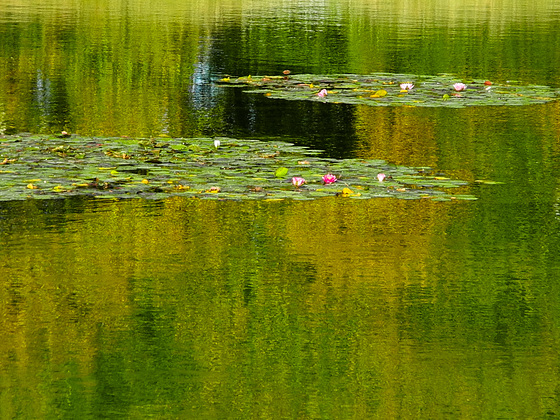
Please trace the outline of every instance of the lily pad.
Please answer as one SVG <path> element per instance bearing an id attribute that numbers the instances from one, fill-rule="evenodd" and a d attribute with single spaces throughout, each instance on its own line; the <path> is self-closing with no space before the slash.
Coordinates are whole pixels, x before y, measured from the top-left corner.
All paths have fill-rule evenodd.
<path id="1" fill-rule="evenodd" d="M 278 178 L 284 178 L 287 174 L 289 170 L 285 167 L 281 167 L 276 170 L 275 175 Z"/>
<path id="2" fill-rule="evenodd" d="M 464 181 L 448 178 L 427 168 L 415 168 L 391 165 L 382 160 L 336 159 L 321 157 L 321 151 L 276 141 L 268 142 L 251 139 L 220 138 L 220 147 L 215 148 L 215 138 L 145 139 L 81 137 L 77 136 L 60 137 L 15 135 L 0 137 L 0 201 L 19 200 L 34 198 L 59 198 L 88 195 L 94 197 L 159 199 L 172 196 L 238 200 L 251 199 L 314 199 L 334 195 L 341 199 L 389 197 L 408 199 L 476 199 L 471 195 L 451 194 L 453 190 L 468 184 Z M 334 174 L 337 178 L 337 183 L 324 185 L 322 179 L 324 174 Z M 292 186 L 291 177 L 304 177 L 306 182 L 298 188 Z M 383 181 L 379 181 L 379 173 L 385 174 Z"/>
<path id="3" fill-rule="evenodd" d="M 267 97 L 275 99 L 298 100 L 379 106 L 445 107 L 458 108 L 473 106 L 495 106 L 506 105 L 515 106 L 545 103 L 560 99 L 560 90 L 540 85 L 525 86 L 514 82 L 498 84 L 485 80 L 477 80 L 463 81 L 451 75 L 438 75 L 434 76 L 384 73 L 376 73 L 365 75 L 346 74 L 338 75 L 319 75 L 305 74 L 286 77 L 257 76 L 247 77 L 227 77 L 219 81 L 221 86 L 243 86 L 247 93 L 264 93 Z M 403 83 L 414 85 L 409 90 L 400 88 Z"/>

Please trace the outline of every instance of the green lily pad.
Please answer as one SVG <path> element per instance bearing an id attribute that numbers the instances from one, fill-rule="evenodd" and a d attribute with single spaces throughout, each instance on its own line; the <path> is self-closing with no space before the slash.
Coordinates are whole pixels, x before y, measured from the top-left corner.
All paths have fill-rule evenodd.
<path id="1" fill-rule="evenodd" d="M 306 74 L 283 77 L 258 76 L 246 77 L 230 77 L 219 80 L 220 86 L 240 86 L 248 88 L 246 93 L 262 93 L 272 99 L 298 100 L 379 106 L 443 107 L 458 108 L 473 106 L 497 106 L 502 105 L 519 106 L 544 103 L 560 99 L 560 90 L 540 85 L 525 86 L 512 82 L 501 84 L 483 80 L 472 80 L 463 88 L 456 84 L 462 81 L 452 75 L 438 75 L 434 76 L 403 74 L 376 73 L 366 75 L 345 74 L 329 76 Z M 402 83 L 413 83 L 413 88 L 401 88 Z"/>
<path id="2" fill-rule="evenodd" d="M 287 175 L 288 171 L 288 168 L 284 167 L 279 167 L 275 172 L 275 176 L 278 178 L 283 178 Z"/>

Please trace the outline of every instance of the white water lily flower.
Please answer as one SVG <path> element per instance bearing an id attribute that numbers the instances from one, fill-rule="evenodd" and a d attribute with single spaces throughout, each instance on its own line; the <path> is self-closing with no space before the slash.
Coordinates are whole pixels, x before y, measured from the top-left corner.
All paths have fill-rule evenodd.
<path id="1" fill-rule="evenodd" d="M 453 86 L 456 91 L 462 91 L 466 90 L 467 86 L 463 83 L 455 83 Z"/>

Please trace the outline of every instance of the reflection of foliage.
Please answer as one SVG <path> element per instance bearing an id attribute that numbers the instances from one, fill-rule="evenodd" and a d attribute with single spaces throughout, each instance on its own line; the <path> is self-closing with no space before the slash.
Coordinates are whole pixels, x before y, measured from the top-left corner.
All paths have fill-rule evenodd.
<path id="1" fill-rule="evenodd" d="M 168 418 L 229 418 L 232 412 L 243 413 L 238 418 L 271 418 L 266 414 L 284 412 L 289 418 L 352 418 L 351 412 L 367 413 L 363 418 L 423 418 L 417 404 L 430 408 L 431 418 L 445 418 L 450 409 L 467 411 L 482 419 L 488 407 L 516 406 L 527 410 L 534 405 L 521 395 L 552 395 L 558 384 L 558 372 L 556 291 L 556 240 L 550 232 L 552 216 L 521 221 L 518 206 L 505 216 L 479 199 L 470 206 L 439 206 L 425 200 L 321 200 L 298 202 L 187 200 L 178 197 L 160 201 L 129 200 L 118 202 L 80 198 L 3 203 L 0 221 L 3 275 L 9 279 L 0 289 L 2 308 L 0 353 L 3 358 L 4 412 L 42 414 L 51 408 L 53 417 L 87 418 L 89 412 L 139 418 L 165 413 Z M 484 381 L 469 378 L 473 371 L 484 375 Z"/>
<path id="2" fill-rule="evenodd" d="M 40 136 L 22 137 L 18 136 L 4 137 L 0 145 L 1 165 L 5 165 L 0 192 L 0 199 L 9 200 L 31 197 L 41 198 L 86 195 L 127 198 L 137 197 L 162 198 L 174 195 L 228 199 L 311 199 L 334 195 L 357 198 L 390 197 L 410 199 L 419 198 L 432 198 L 446 201 L 451 197 L 437 188 L 454 188 L 467 184 L 431 172 L 428 168 L 419 169 L 389 165 L 385 161 L 349 159 L 341 160 L 317 157 L 321 152 L 283 142 L 267 142 L 226 138 L 215 139 L 205 138 L 144 140 L 118 138 L 86 138 L 64 135 L 56 138 Z M 307 180 L 292 187 L 286 175 Z M 326 185 L 323 176 L 331 173 L 336 181 Z M 474 199 L 466 195 L 454 195 L 459 199 Z"/>
<path id="3" fill-rule="evenodd" d="M 0 73 L 11 77 L 0 77 L 0 104 L 5 105 L 8 118 L 12 127 L 33 127 L 34 131 L 69 130 L 92 134 L 101 133 L 112 135 L 123 133 L 147 135 L 163 133 L 171 127 L 187 132 L 197 132 L 192 111 L 192 95 L 184 82 L 190 78 L 201 47 L 191 29 L 151 20 L 143 22 L 141 31 L 125 31 L 109 10 L 99 9 L 100 16 L 95 13 L 86 13 L 81 18 L 60 24 L 60 16 L 44 14 L 37 23 L 3 27 L 2 41 L 11 40 L 0 44 L 0 57 L 16 57 L 16 62 L 26 63 L 17 67 L 12 60 L 0 60 Z M 166 32 L 165 36 L 153 36 L 161 32 Z"/>

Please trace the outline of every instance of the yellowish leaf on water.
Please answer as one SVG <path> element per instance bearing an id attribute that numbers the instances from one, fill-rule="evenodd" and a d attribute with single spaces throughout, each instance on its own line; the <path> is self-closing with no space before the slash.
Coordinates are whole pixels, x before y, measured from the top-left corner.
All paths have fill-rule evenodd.
<path id="1" fill-rule="evenodd" d="M 361 193 L 354 193 L 350 188 L 344 187 L 346 188 L 343 188 L 342 192 L 341 192 L 336 195 L 343 197 L 357 197 L 361 196 Z M 357 187 L 355 188 L 359 188 L 361 187 Z"/>
<path id="2" fill-rule="evenodd" d="M 144 178 L 141 182 L 144 184 L 149 184 L 149 180 L 145 179 Z"/>
<path id="3" fill-rule="evenodd" d="M 38 189 L 38 186 L 35 185 L 31 183 L 30 182 L 27 186 L 28 189 Z"/>
<path id="4" fill-rule="evenodd" d="M 503 184 L 503 182 L 488 180 L 486 180 L 478 179 L 474 181 L 477 183 L 487 184 L 490 185 Z"/>

